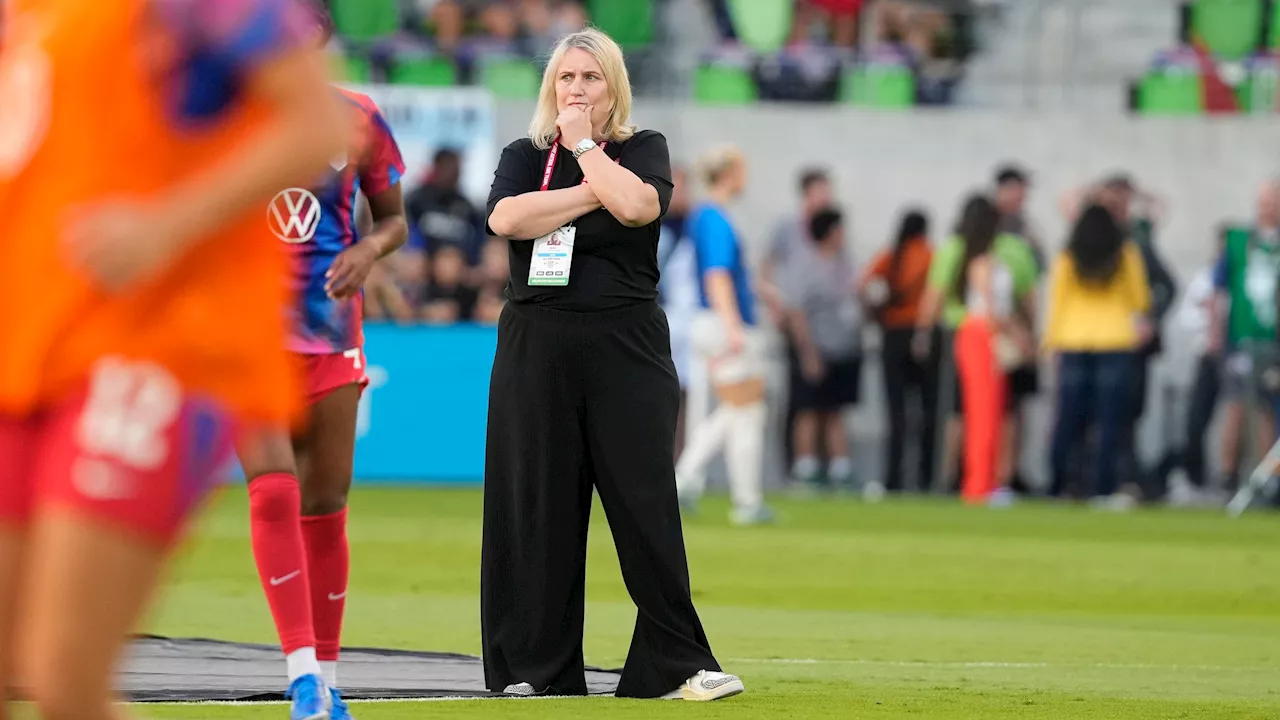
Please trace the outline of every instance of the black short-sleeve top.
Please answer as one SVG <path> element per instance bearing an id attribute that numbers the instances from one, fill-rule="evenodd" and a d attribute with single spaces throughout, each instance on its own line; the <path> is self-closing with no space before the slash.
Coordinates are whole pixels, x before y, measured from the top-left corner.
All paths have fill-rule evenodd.
<path id="1" fill-rule="evenodd" d="M 613 310 L 656 299 L 659 276 L 657 249 L 662 217 L 667 211 L 673 188 L 667 141 L 660 132 L 642 130 L 626 141 L 607 143 L 605 153 L 657 190 L 662 214 L 648 225 L 634 228 L 625 226 L 603 208 L 578 218 L 569 285 L 557 287 L 528 286 L 533 244 L 528 238 L 509 241 L 510 280 L 505 292 L 509 302 L 535 304 L 575 312 Z M 530 138 L 514 141 L 503 150 L 488 200 L 486 214 L 486 230 L 493 235 L 487 221 L 500 199 L 540 190 L 549 152 L 536 149 Z M 584 175 L 572 153 L 560 148 L 548 190 L 564 189 L 583 183 Z"/>

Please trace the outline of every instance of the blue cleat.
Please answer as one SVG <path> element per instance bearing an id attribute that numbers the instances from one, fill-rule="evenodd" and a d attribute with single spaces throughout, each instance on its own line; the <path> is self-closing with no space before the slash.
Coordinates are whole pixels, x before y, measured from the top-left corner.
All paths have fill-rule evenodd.
<path id="1" fill-rule="evenodd" d="M 327 702 L 329 698 L 328 691 L 321 677 L 314 674 L 301 676 L 292 682 L 285 696 L 292 700 L 291 720 L 329 720 L 330 714 Z"/>
<path id="2" fill-rule="evenodd" d="M 340 692 L 336 689 L 330 689 L 331 701 L 330 720 L 352 720 L 348 705 L 341 697 Z"/>

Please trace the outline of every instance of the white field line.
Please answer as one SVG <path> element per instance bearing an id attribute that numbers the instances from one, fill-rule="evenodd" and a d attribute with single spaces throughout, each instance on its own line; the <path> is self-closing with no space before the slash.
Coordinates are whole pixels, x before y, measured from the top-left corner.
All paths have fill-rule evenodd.
<path id="1" fill-rule="evenodd" d="M 1124 663 L 1059 663 L 1037 662 L 963 661 L 953 662 L 929 661 L 900 661 L 857 659 L 814 659 L 778 658 L 736 658 L 728 663 L 753 664 L 809 665 L 844 665 L 931 668 L 975 669 L 990 668 L 1015 669 L 1077 668 L 1096 669 L 1141 669 L 1187 671 L 1275 671 L 1277 667 L 1240 665 L 1191 665 Z"/>

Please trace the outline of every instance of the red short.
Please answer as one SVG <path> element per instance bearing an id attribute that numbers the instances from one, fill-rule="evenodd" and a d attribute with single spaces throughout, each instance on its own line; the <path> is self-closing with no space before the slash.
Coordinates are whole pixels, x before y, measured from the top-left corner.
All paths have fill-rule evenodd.
<path id="1" fill-rule="evenodd" d="M 363 349 L 357 348 L 342 353 L 297 355 L 303 367 L 308 404 L 314 405 L 336 389 L 354 384 L 363 389 L 370 383 L 365 371 L 366 364 Z"/>
<path id="2" fill-rule="evenodd" d="M 39 509 L 54 505 L 71 508 L 89 516 L 136 532 L 163 546 L 175 542 L 190 515 L 213 488 L 232 447 L 234 425 L 218 403 L 186 395 L 168 372 L 154 365 L 111 360 L 100 363 L 85 390 L 28 418 L 0 416 L 0 521 L 24 526 Z"/>

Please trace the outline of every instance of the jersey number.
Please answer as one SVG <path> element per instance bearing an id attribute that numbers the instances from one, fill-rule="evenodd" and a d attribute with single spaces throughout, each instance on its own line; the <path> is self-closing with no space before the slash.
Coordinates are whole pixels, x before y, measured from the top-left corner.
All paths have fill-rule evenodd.
<path id="1" fill-rule="evenodd" d="M 141 472 L 157 470 L 168 458 L 169 450 L 166 433 L 182 411 L 182 391 L 176 380 L 166 370 L 151 364 L 124 361 L 118 358 L 108 358 L 98 364 L 92 376 L 87 400 L 78 426 L 78 440 L 84 452 L 100 457 L 114 459 Z"/>
<path id="2" fill-rule="evenodd" d="M 52 64 L 43 49 L 36 43 L 23 43 L 21 38 L 17 38 L 17 43 L 0 57 L 0 108 L 4 108 L 4 120 L 0 124 L 0 177 L 13 175 L 25 167 L 42 142 L 48 125 L 52 91 Z"/>

